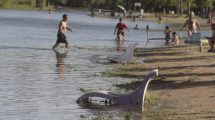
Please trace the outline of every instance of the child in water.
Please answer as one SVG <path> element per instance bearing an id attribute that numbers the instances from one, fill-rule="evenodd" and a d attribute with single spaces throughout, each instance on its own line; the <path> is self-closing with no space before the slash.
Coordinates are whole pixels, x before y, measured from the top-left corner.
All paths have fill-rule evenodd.
<path id="1" fill-rule="evenodd" d="M 135 25 L 134 30 L 139 30 L 138 24 L 136 24 L 136 27 Z"/>
<path id="2" fill-rule="evenodd" d="M 160 15 L 158 15 L 158 23 L 161 24 L 162 24 L 162 16 Z"/>
<path id="3" fill-rule="evenodd" d="M 171 37 L 171 31 L 168 26 L 166 26 L 164 31 L 165 37 L 166 42 L 165 45 L 169 45 L 170 35 Z"/>
<path id="4" fill-rule="evenodd" d="M 215 52 L 214 50 L 215 38 L 215 23 L 212 23 L 211 26 L 212 32 L 212 36 L 210 37 L 205 36 L 205 38 L 209 39 L 208 40 L 208 41 L 210 48 L 208 51 L 209 52 Z"/>
<path id="5" fill-rule="evenodd" d="M 176 32 L 173 32 L 172 35 L 172 42 L 171 40 L 172 45 L 179 45 L 179 39 L 177 35 L 176 36 Z"/>

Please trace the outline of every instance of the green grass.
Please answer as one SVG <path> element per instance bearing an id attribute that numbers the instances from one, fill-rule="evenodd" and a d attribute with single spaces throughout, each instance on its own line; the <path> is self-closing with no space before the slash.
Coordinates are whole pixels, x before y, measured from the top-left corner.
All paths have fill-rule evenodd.
<path id="1" fill-rule="evenodd" d="M 4 9 L 17 10 L 48 10 L 48 8 L 47 7 L 43 8 L 38 8 L 27 5 L 6 5 L 1 7 L 0 8 L 0 9 Z"/>
<path id="2" fill-rule="evenodd" d="M 149 92 L 147 92 L 145 100 L 145 104 L 152 105 L 156 104 L 154 103 L 159 99 L 155 96 L 154 96 Z"/>

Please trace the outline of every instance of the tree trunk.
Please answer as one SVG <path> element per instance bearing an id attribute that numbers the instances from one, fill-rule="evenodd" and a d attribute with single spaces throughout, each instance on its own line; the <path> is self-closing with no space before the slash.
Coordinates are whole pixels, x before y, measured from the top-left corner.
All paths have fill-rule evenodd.
<path id="1" fill-rule="evenodd" d="M 182 4 L 181 0 L 180 1 L 180 16 L 182 16 L 183 12 L 182 8 Z"/>
<path id="2" fill-rule="evenodd" d="M 130 4 L 129 0 L 127 0 L 127 6 L 126 4 L 127 10 L 130 10 Z"/>
<path id="3" fill-rule="evenodd" d="M 45 9 L 46 5 L 46 0 L 42 0 L 42 9 Z"/>
<path id="4" fill-rule="evenodd" d="M 37 7 L 38 9 L 39 5 L 39 1 L 37 0 L 35 0 L 35 7 Z"/>
<path id="5" fill-rule="evenodd" d="M 36 7 L 36 0 L 31 0 L 31 5 L 32 7 Z"/>
<path id="6" fill-rule="evenodd" d="M 192 2 L 188 1 L 188 16 L 191 12 L 191 8 L 189 7 L 191 7 L 191 3 Z"/>
<path id="7" fill-rule="evenodd" d="M 180 2 L 177 6 L 177 14 L 179 17 L 180 13 Z"/>

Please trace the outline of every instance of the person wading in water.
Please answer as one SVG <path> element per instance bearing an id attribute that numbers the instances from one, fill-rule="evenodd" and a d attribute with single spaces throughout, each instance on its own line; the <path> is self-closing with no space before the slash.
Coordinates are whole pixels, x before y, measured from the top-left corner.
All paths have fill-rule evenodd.
<path id="1" fill-rule="evenodd" d="M 189 17 L 188 21 L 187 19 L 186 21 L 182 27 L 181 29 L 182 31 L 184 27 L 187 26 L 188 30 L 188 35 L 189 37 L 193 35 L 191 34 L 194 33 L 198 32 L 199 29 L 200 31 L 200 26 L 197 20 L 195 19 L 194 18 L 194 14 L 190 14 Z"/>
<path id="2" fill-rule="evenodd" d="M 61 43 L 65 43 L 65 46 L 68 50 L 68 42 L 67 42 L 65 33 L 68 31 L 71 31 L 72 33 L 72 31 L 69 27 L 67 23 L 68 19 L 68 17 L 66 13 L 65 15 L 64 13 L 63 18 L 60 22 L 58 28 L 57 40 L 55 44 L 52 48 L 52 50 L 56 50 L 54 49 Z"/>
<path id="3" fill-rule="evenodd" d="M 131 32 L 130 30 L 125 23 L 123 23 L 122 18 L 119 18 L 119 23 L 116 26 L 114 31 L 114 35 L 116 32 L 117 31 L 117 39 L 119 42 L 120 40 L 124 40 L 124 31 L 126 29 L 129 30 L 129 32 Z M 119 37 L 119 36 L 122 36 L 122 37 Z M 118 31 L 117 31 L 118 30 Z"/>

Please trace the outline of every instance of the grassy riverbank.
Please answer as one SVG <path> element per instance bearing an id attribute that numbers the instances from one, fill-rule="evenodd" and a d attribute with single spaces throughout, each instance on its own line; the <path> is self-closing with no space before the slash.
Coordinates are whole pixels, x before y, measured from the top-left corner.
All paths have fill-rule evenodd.
<path id="1" fill-rule="evenodd" d="M 144 64 L 137 63 L 133 64 L 123 65 L 113 65 L 114 70 L 110 71 L 107 71 L 103 74 L 111 76 L 117 76 L 131 78 L 140 78 L 140 81 L 134 81 L 130 83 L 117 85 L 119 88 L 128 90 L 131 89 L 135 89 L 139 84 L 143 78 L 146 73 L 153 69 L 158 68 L 160 70 L 158 78 L 150 83 L 149 88 L 147 94 L 150 94 L 148 99 L 153 98 L 153 103 L 151 103 L 150 107 L 143 112 L 143 116 L 149 118 L 158 120 L 165 119 L 189 120 L 194 119 L 215 119 L 215 78 L 215 53 L 207 53 L 208 45 L 203 46 L 204 52 L 200 53 L 197 46 L 188 47 L 184 45 L 174 47 L 164 47 L 148 49 L 140 48 L 136 49 L 135 56 L 138 60 L 139 55 L 140 56 L 145 58 Z M 168 16 L 163 18 L 164 22 L 178 26 L 182 26 L 184 22 L 187 18 L 183 17 L 178 18 L 173 16 Z M 206 19 L 198 18 L 200 24 L 206 28 L 210 27 Z M 144 20 L 155 21 L 157 20 L 152 16 L 148 16 Z"/>
<path id="2" fill-rule="evenodd" d="M 155 99 L 152 104 L 150 108 L 144 111 L 144 116 L 159 120 L 162 119 L 191 119 L 195 118 L 202 119 L 214 119 L 215 117 L 215 80 L 214 81 L 215 73 L 215 64 L 214 57 L 215 53 L 198 52 L 198 47 L 194 46 L 190 47 L 184 46 L 178 47 L 165 47 L 150 49 L 136 49 L 135 55 L 138 60 L 138 56 L 144 56 L 146 60 L 144 64 L 129 64 L 125 66 L 123 65 L 114 65 L 114 71 L 107 72 L 109 75 L 116 76 L 134 78 L 140 78 L 140 81 L 136 81 L 126 84 L 116 85 L 120 88 L 128 90 L 131 89 L 135 89 L 139 84 L 142 79 L 147 72 L 155 68 L 160 68 L 159 77 L 155 80 L 150 83 L 148 92 L 150 95 L 147 99 L 153 98 Z M 204 50 L 206 50 L 209 48 L 205 45 Z"/>

